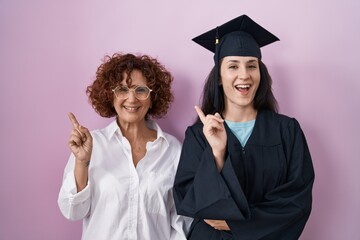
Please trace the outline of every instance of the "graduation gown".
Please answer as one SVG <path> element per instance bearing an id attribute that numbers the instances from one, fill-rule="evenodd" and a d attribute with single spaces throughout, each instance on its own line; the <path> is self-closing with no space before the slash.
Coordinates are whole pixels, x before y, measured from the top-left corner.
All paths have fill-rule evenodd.
<path id="1" fill-rule="evenodd" d="M 262 239 L 287 240 L 298 239 L 310 215 L 312 203 L 312 189 L 314 178 L 314 172 L 311 158 L 305 137 L 297 120 L 268 110 L 263 110 L 258 112 L 254 128 L 245 146 L 242 145 L 224 122 L 227 134 L 227 150 L 223 169 L 218 172 L 212 150 L 203 133 L 203 123 L 197 123 L 187 128 L 179 164 L 174 183 L 174 198 L 178 214 L 194 218 L 189 234 L 188 239 L 214 240 L 223 239 L 250 240 Z M 204 222 L 204 219 L 226 220 L 231 231 L 222 231 L 216 230 Z"/>

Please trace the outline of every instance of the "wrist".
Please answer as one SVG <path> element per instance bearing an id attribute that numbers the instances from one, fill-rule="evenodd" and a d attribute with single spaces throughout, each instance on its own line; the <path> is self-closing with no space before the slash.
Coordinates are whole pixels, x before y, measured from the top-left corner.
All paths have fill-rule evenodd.
<path id="1" fill-rule="evenodd" d="M 77 191 L 78 192 L 82 191 L 87 185 L 88 177 L 88 168 L 90 161 L 83 162 L 79 161 L 75 161 L 75 163 L 74 174 L 76 183 Z"/>
<path id="2" fill-rule="evenodd" d="M 224 161 L 225 153 L 225 151 L 224 150 L 220 151 L 214 151 L 213 149 L 213 154 L 215 159 L 218 161 L 222 160 L 223 161 Z"/>
<path id="3" fill-rule="evenodd" d="M 224 163 L 225 152 L 223 151 L 219 151 L 221 152 L 213 152 L 216 164 L 216 166 L 219 172 L 222 170 Z"/>
<path id="4" fill-rule="evenodd" d="M 86 168 L 86 170 L 89 166 L 90 162 L 90 160 L 83 160 L 75 159 L 75 168 Z"/>

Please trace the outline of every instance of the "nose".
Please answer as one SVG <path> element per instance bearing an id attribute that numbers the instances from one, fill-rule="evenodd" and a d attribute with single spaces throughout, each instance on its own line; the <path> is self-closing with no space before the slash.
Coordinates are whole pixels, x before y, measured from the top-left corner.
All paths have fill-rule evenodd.
<path id="1" fill-rule="evenodd" d="M 128 95 L 128 100 L 134 101 L 138 100 L 137 99 L 135 95 L 135 90 L 133 89 L 129 89 L 129 94 L 128 92 L 129 97 Z"/>
<path id="2" fill-rule="evenodd" d="M 238 78 L 241 79 L 248 79 L 250 76 L 249 72 L 246 67 L 239 67 L 238 72 Z"/>
<path id="3" fill-rule="evenodd" d="M 249 71 L 246 66 L 240 65 L 238 69 L 238 73 L 237 71 L 238 77 L 240 79 L 247 79 L 251 76 L 250 75 Z"/>

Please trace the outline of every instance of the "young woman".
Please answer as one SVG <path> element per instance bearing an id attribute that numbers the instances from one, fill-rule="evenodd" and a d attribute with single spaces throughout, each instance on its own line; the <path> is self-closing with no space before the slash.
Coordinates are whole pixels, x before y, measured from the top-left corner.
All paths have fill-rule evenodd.
<path id="1" fill-rule="evenodd" d="M 193 240 L 202 239 L 216 240 L 225 239 L 254 240 L 259 239 L 290 240 L 299 238 L 311 211 L 314 174 L 312 162 L 306 140 L 297 120 L 277 113 L 277 103 L 271 88 L 272 81 L 264 64 L 261 60 L 261 47 L 279 39 L 256 23 L 246 15 L 242 15 L 193 39 L 193 40 L 214 53 L 215 66 L 211 72 L 204 87 L 202 108 L 194 107 L 199 117 L 197 122 L 187 129 L 174 185 L 174 198 L 178 214 L 194 218 L 188 238 Z"/>

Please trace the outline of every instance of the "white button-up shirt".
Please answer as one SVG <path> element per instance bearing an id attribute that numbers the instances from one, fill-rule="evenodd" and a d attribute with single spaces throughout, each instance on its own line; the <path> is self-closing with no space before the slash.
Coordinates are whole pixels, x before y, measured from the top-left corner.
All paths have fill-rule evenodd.
<path id="1" fill-rule="evenodd" d="M 77 193 L 74 175 L 74 157 L 72 153 L 65 168 L 63 181 L 58 198 L 58 204 L 62 213 L 67 219 L 74 220 L 83 219 L 83 226 L 82 239 L 107 240 L 137 240 L 178 240 L 186 239 L 186 234 L 192 219 L 176 215 L 172 192 L 172 188 L 181 150 L 181 143 L 174 137 L 162 131 L 156 123 L 151 121 L 147 122 L 149 127 L 157 131 L 157 139 L 153 142 L 148 142 L 146 146 L 147 151 L 144 157 L 135 167 L 133 163 L 130 144 L 122 134 L 116 122 L 114 121 L 104 129 L 92 131 L 93 143 L 93 150 L 89 170 L 89 179 L 86 188 Z"/>

